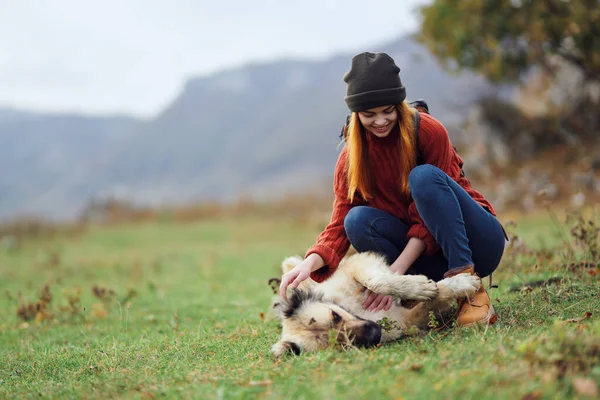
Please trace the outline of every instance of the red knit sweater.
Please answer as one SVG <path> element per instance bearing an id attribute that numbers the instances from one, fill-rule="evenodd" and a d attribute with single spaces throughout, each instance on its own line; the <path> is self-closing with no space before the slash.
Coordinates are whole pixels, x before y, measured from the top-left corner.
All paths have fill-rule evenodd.
<path id="1" fill-rule="evenodd" d="M 357 205 L 367 205 L 388 212 L 411 226 L 406 238 L 416 237 L 424 240 L 426 244 L 425 254 L 430 256 L 441 249 L 425 226 L 416 209 L 415 203 L 410 196 L 403 195 L 399 190 L 397 183 L 397 174 L 400 156 L 398 145 L 399 129 L 394 129 L 386 138 L 379 138 L 370 134 L 366 135 L 369 159 L 376 161 L 370 163 L 375 179 L 373 183 L 373 199 L 366 201 L 357 198 L 351 203 L 348 198 L 346 147 L 342 149 L 335 168 L 334 181 L 335 198 L 331 220 L 325 229 L 318 237 L 315 245 L 308 249 L 306 256 L 317 252 L 325 262 L 325 266 L 311 274 L 311 278 L 320 283 L 331 276 L 346 253 L 350 245 L 344 229 L 344 219 L 351 208 Z M 420 113 L 419 146 L 420 153 L 425 163 L 436 166 L 445 172 L 463 188 L 475 200 L 494 215 L 495 211 L 490 203 L 478 192 L 472 188 L 469 182 L 461 173 L 463 161 L 455 151 L 444 126 L 429 114 Z"/>

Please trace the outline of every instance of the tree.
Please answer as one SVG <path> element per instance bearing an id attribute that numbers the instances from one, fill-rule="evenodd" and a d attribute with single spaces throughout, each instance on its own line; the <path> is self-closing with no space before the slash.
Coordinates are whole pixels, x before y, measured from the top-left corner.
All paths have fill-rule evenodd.
<path id="1" fill-rule="evenodd" d="M 480 72 L 494 82 L 514 82 L 519 80 L 523 73 L 535 66 L 552 70 L 551 56 L 557 56 L 569 62 L 581 70 L 586 80 L 600 80 L 600 0 L 436 0 L 421 9 L 423 19 L 422 32 L 418 39 L 426 45 L 435 56 L 451 69 L 469 68 Z"/>

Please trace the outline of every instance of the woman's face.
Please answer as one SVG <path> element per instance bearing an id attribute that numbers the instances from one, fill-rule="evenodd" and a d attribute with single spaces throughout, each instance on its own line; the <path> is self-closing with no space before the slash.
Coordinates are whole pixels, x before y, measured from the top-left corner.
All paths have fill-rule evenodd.
<path id="1" fill-rule="evenodd" d="M 398 115 L 396 107 L 393 105 L 389 105 L 370 109 L 365 111 L 358 112 L 359 120 L 365 128 L 367 130 L 376 136 L 382 138 L 388 136 L 389 134 L 397 123 L 398 119 Z"/>

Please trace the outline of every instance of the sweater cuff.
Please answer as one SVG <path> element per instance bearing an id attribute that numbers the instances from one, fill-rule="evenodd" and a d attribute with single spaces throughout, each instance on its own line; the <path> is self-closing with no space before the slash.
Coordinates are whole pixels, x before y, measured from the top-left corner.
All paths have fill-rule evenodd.
<path id="1" fill-rule="evenodd" d="M 424 225 L 420 224 L 413 224 L 410 228 L 407 234 L 407 238 L 415 237 L 421 239 L 425 242 L 426 246 L 424 253 L 426 256 L 430 256 L 434 254 L 439 251 L 440 247 L 437 243 L 434 238 Z"/>
<path id="2" fill-rule="evenodd" d="M 315 282 L 320 283 L 326 280 L 334 273 L 338 266 L 341 260 L 334 250 L 329 247 L 322 245 L 315 245 L 308 249 L 305 258 L 314 253 L 318 254 L 324 260 L 325 264 L 322 268 L 312 272 L 310 276 Z"/>

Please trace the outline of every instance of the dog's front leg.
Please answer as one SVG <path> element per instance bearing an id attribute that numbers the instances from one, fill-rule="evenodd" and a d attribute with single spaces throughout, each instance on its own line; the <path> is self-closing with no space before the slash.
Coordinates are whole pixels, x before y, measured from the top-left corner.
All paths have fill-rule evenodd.
<path id="1" fill-rule="evenodd" d="M 393 274 L 390 270 L 385 258 L 380 255 L 373 253 L 366 252 L 354 255 L 343 263 L 343 267 L 346 271 L 347 275 L 352 277 L 360 284 L 375 293 L 385 295 L 389 295 L 396 299 L 405 300 L 428 300 L 434 298 L 437 294 L 437 287 L 435 282 L 422 275 L 403 275 Z"/>
<path id="2" fill-rule="evenodd" d="M 370 273 L 367 271 L 362 271 L 355 276 L 359 282 L 368 289 L 375 293 L 385 295 L 389 295 L 396 299 L 407 300 L 429 300 L 435 298 L 439 292 L 435 282 L 422 275 L 400 275 L 394 274 L 388 271 L 386 272 L 374 271 Z"/>

